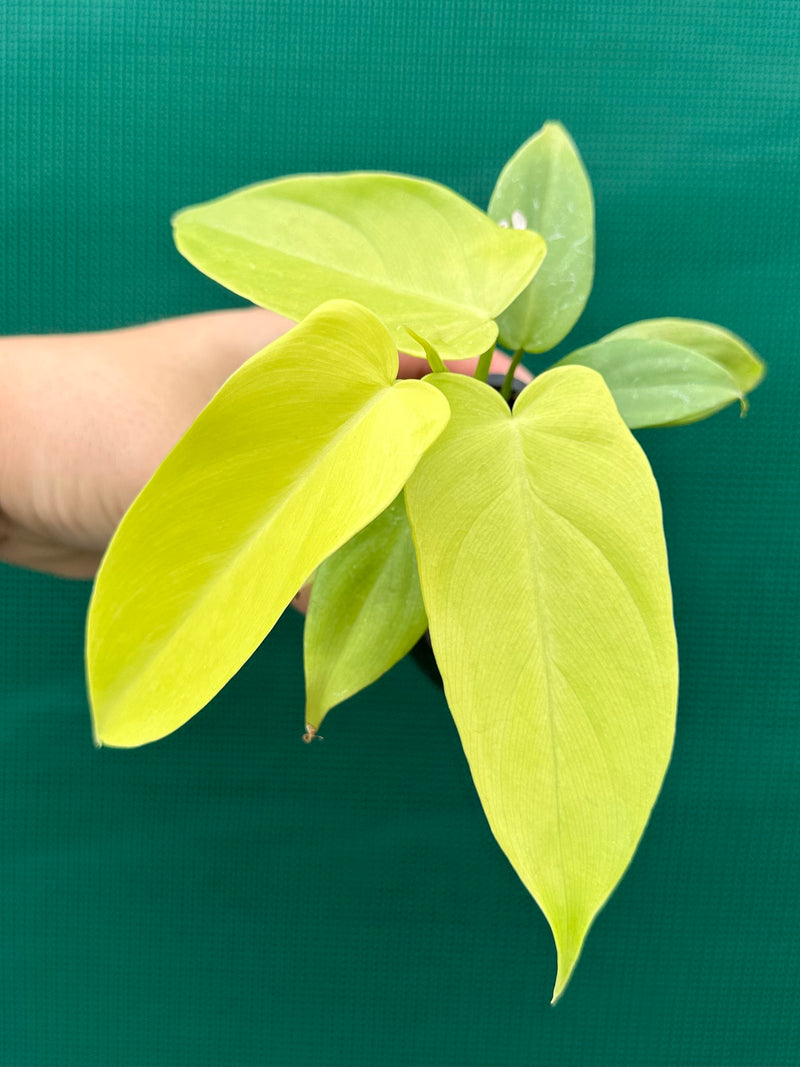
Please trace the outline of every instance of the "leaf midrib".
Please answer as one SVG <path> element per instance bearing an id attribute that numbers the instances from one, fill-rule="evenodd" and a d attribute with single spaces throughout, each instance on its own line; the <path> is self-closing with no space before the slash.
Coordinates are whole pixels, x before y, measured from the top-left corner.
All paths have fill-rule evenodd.
<path id="1" fill-rule="evenodd" d="M 545 679 L 548 732 L 550 737 L 550 748 L 553 771 L 559 857 L 559 868 L 561 876 L 563 916 L 567 914 L 567 903 L 566 866 L 564 858 L 562 825 L 563 821 L 561 806 L 559 764 L 556 748 L 553 701 L 551 697 L 553 686 L 552 678 L 553 662 L 549 653 L 550 641 L 549 627 L 544 624 L 546 613 L 542 596 L 542 583 L 537 560 L 541 557 L 535 510 L 531 503 L 538 498 L 531 483 L 522 441 L 522 427 L 514 420 L 513 416 L 507 423 L 513 434 L 515 461 L 523 491 L 520 495 L 523 502 L 523 507 L 533 521 L 527 523 L 531 538 L 536 543 L 536 559 L 528 553 L 526 557 L 535 590 L 535 609 L 539 619 L 539 630 Z"/>

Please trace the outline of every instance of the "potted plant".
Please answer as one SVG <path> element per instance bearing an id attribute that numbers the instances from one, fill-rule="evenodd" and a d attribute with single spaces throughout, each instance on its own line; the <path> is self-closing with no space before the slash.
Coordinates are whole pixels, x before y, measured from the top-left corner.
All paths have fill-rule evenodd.
<path id="1" fill-rule="evenodd" d="M 86 625 L 88 684 L 98 744 L 141 745 L 170 733 L 205 706 L 256 649 L 302 585 L 315 576 L 305 629 L 306 741 L 313 739 L 328 709 L 373 681 L 414 646 L 426 629 L 480 798 L 495 838 L 550 922 L 559 956 L 554 999 L 564 990 L 592 920 L 628 867 L 671 758 L 677 694 L 677 655 L 659 497 L 651 469 L 630 428 L 693 422 L 745 397 L 763 377 L 763 364 L 745 343 L 717 325 L 671 318 L 634 323 L 568 355 L 534 378 L 509 408 L 514 371 L 524 353 L 547 353 L 567 335 L 585 306 L 594 273 L 594 212 L 591 188 L 577 150 L 562 126 L 548 122 L 502 169 L 486 214 L 442 185 L 401 175 L 370 173 L 295 176 L 255 185 L 175 215 L 176 246 L 194 265 L 235 292 L 299 324 L 252 358 L 225 383 L 145 486 L 121 522 L 98 572 Z M 428 358 L 432 373 L 422 380 L 397 381 L 398 349 Z M 514 354 L 499 393 L 486 382 L 496 340 Z M 444 362 L 479 357 L 474 377 L 449 372 Z"/>

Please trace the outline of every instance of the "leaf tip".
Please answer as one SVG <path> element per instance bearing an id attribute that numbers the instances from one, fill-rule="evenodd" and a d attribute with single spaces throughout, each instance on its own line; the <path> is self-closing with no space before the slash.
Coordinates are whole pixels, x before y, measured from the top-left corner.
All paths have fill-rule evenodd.
<path id="1" fill-rule="evenodd" d="M 560 134 L 566 133 L 566 129 L 562 122 L 556 119 L 547 119 L 542 125 L 538 132 L 541 133 L 554 131 Z"/>
<path id="2" fill-rule="evenodd" d="M 321 740 L 325 739 L 317 733 L 318 727 L 311 723 L 306 722 L 305 727 L 305 733 L 301 736 L 304 743 L 309 744 L 316 739 Z"/>
<path id="3" fill-rule="evenodd" d="M 562 916 L 560 922 L 554 923 L 550 916 L 547 916 L 554 938 L 557 952 L 557 973 L 550 1004 L 554 1005 L 563 994 L 571 978 L 582 951 L 586 936 L 593 917 L 584 910 L 579 912 Z"/>
<path id="4" fill-rule="evenodd" d="M 93 746 L 97 749 L 103 747 L 104 741 L 101 736 L 100 725 L 98 721 L 98 716 L 96 708 L 92 699 L 91 690 L 91 684 L 89 684 L 90 708 L 90 720 L 91 734 Z"/>
<path id="5" fill-rule="evenodd" d="M 556 979 L 550 1003 L 554 1006 L 561 997 L 571 977 L 580 954 L 582 946 L 582 941 L 575 945 L 567 947 L 557 944 L 558 963 Z"/>

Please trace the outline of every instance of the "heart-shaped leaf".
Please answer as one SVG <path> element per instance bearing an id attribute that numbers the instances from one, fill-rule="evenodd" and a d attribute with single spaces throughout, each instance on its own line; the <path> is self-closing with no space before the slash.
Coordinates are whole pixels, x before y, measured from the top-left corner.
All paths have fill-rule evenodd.
<path id="1" fill-rule="evenodd" d="M 371 312 L 353 303 L 335 301 L 321 307 L 305 321 L 252 358 L 227 381 L 151 478 L 122 520 L 99 570 L 90 606 L 87 635 L 88 682 L 98 742 L 126 747 L 154 740 L 178 728 L 207 703 L 251 655 L 314 568 L 390 504 L 424 452 L 450 417 L 443 394 L 423 381 L 395 381 L 399 357 L 387 331 Z"/>
<path id="2" fill-rule="evenodd" d="M 493 345 L 498 332 L 494 318 L 529 283 L 545 254 L 544 242 L 538 234 L 500 230 L 481 210 L 440 184 L 400 175 L 370 172 L 298 176 L 262 183 L 177 213 L 173 220 L 176 245 L 184 256 L 206 274 L 254 302 L 297 321 L 325 300 L 341 297 L 357 301 L 371 309 L 388 327 L 398 348 L 415 355 L 425 355 L 420 345 L 402 328 L 407 324 L 428 339 L 445 359 L 476 357 Z"/>
<path id="3" fill-rule="evenodd" d="M 567 367 L 545 372 L 522 392 L 511 413 L 498 395 L 482 383 L 449 373 L 426 378 L 446 395 L 452 412 L 449 426 L 421 460 L 405 490 L 433 647 L 477 790 L 495 837 L 550 921 L 559 954 L 554 999 L 564 990 L 590 924 L 628 866 L 657 795 L 671 752 L 676 706 L 677 664 L 669 579 L 657 488 L 645 456 L 622 421 L 601 377 L 585 367 Z"/>
<path id="4" fill-rule="evenodd" d="M 590 182 L 574 142 L 561 124 L 549 122 L 517 150 L 502 170 L 489 203 L 488 214 L 504 227 L 535 230 L 546 241 L 547 253 L 544 263 L 528 286 L 498 318 L 500 344 L 513 350 L 544 352 L 558 344 L 572 328 L 585 307 L 592 286 L 594 267 L 594 203 Z"/>
<path id="5" fill-rule="evenodd" d="M 318 568 L 314 580 L 304 632 L 304 650 L 306 681 L 306 724 L 316 730 L 329 709 L 375 681 L 412 648 L 426 630 L 427 622 L 419 586 L 415 552 L 402 492 L 385 511 L 345 544 Z"/>
<path id="6" fill-rule="evenodd" d="M 743 341 L 721 327 L 693 320 L 659 319 L 634 323 L 615 331 L 593 344 L 577 350 L 561 360 L 556 366 L 578 364 L 588 366 L 602 374 L 626 423 L 632 428 L 686 424 L 710 416 L 737 399 L 746 410 L 745 394 L 757 386 L 764 375 L 764 364 Z"/>

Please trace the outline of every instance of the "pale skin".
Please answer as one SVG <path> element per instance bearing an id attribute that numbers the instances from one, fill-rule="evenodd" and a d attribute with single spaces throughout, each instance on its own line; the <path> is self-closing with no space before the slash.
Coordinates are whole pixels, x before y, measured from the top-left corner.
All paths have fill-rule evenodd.
<path id="1" fill-rule="evenodd" d="M 244 308 L 185 316 L 128 328 L 90 333 L 0 337 L 0 561 L 69 578 L 93 578 L 111 536 L 135 496 L 220 386 L 248 358 L 292 327 L 291 321 L 261 308 Z M 399 377 L 418 378 L 429 372 L 428 362 L 401 353 Z M 505 372 L 509 358 L 496 352 L 491 371 Z M 450 364 L 452 370 L 473 374 L 476 360 Z M 304 589 L 294 601 L 304 611 L 308 592 Z M 527 379 L 531 376 L 520 366 L 516 376 Z"/>

